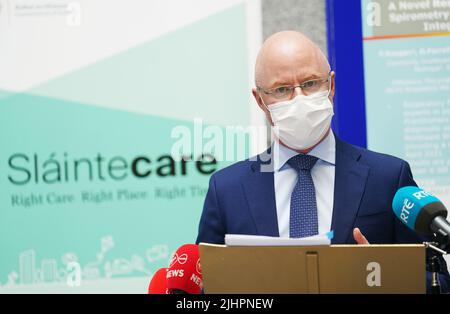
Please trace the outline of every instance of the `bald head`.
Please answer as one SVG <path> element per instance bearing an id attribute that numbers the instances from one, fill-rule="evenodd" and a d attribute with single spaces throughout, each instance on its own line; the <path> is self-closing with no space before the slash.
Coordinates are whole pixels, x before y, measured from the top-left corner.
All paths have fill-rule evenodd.
<path id="1" fill-rule="evenodd" d="M 255 82 L 257 86 L 268 89 L 278 85 L 287 85 L 298 84 L 309 79 L 318 78 L 326 76 L 330 70 L 330 66 L 326 58 L 318 46 L 307 37 L 301 33 L 293 31 L 284 31 L 273 34 L 265 41 L 258 55 L 255 68 Z"/>

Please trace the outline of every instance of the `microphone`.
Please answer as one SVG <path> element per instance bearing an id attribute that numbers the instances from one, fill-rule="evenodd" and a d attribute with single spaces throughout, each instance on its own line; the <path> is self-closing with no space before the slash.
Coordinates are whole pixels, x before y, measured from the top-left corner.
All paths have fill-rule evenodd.
<path id="1" fill-rule="evenodd" d="M 433 235 L 435 234 L 444 239 L 446 243 L 450 243 L 450 223 L 446 220 L 447 214 L 447 210 L 440 200 L 433 195 L 420 188 L 413 186 L 409 186 L 399 189 L 395 195 L 392 204 L 393 210 L 398 219 L 411 229 L 425 235 Z"/>
<path id="2" fill-rule="evenodd" d="M 190 244 L 186 244 L 177 249 L 172 258 L 167 273 L 167 286 L 169 294 L 200 294 L 203 286 L 202 276 L 199 255 L 198 245 Z"/>
<path id="3" fill-rule="evenodd" d="M 160 268 L 153 276 L 149 284 L 148 289 L 148 294 L 168 294 L 167 291 L 167 279 L 166 281 L 167 268 Z"/>

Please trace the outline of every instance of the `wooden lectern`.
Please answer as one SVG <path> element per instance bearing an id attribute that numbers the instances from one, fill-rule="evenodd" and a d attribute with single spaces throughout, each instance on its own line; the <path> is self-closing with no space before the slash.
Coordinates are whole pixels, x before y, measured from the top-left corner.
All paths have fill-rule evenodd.
<path id="1" fill-rule="evenodd" d="M 221 294 L 248 293 L 252 294 L 271 293 L 277 294 L 284 293 L 404 293 L 422 294 L 426 292 L 425 253 L 425 245 L 360 245 L 288 246 L 275 247 L 271 246 L 229 246 L 200 243 L 200 259 L 202 267 L 204 290 L 206 294 Z"/>

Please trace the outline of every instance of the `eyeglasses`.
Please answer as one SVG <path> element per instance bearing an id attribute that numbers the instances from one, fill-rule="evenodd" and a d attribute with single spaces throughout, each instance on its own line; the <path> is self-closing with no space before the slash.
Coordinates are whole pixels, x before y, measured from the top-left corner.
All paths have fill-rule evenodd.
<path id="1" fill-rule="evenodd" d="M 286 100 L 291 99 L 295 89 L 298 87 L 302 90 L 303 94 L 307 96 L 319 92 L 324 91 L 328 89 L 329 91 L 329 82 L 331 82 L 331 71 L 326 79 L 319 79 L 309 80 L 298 85 L 289 85 L 281 86 L 267 90 L 257 86 L 257 90 L 264 93 L 264 94 L 273 96 L 276 100 Z"/>

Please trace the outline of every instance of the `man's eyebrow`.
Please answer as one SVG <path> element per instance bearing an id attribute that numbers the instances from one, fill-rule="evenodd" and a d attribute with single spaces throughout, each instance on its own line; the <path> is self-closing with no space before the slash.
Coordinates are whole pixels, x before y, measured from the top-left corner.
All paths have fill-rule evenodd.
<path id="1" fill-rule="evenodd" d="M 291 86 L 295 84 L 293 84 L 284 80 L 277 80 L 268 87 L 268 89 L 272 89 L 281 86 Z M 314 74 L 310 74 L 303 78 L 302 79 L 300 82 L 301 83 L 312 80 L 318 79 L 322 79 L 323 77 L 324 76 L 318 73 L 312 73 Z"/>
<path id="2" fill-rule="evenodd" d="M 323 76 L 319 74 L 311 74 L 305 77 L 305 78 L 301 80 L 301 82 L 305 82 L 311 80 L 319 79 L 323 78 Z"/>
<path id="3" fill-rule="evenodd" d="M 281 86 L 288 86 L 293 84 L 291 83 L 287 83 L 289 82 L 282 80 L 278 80 L 280 81 L 276 81 L 269 86 L 269 89 L 275 88 Z"/>

